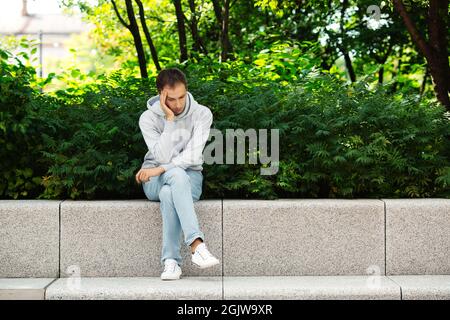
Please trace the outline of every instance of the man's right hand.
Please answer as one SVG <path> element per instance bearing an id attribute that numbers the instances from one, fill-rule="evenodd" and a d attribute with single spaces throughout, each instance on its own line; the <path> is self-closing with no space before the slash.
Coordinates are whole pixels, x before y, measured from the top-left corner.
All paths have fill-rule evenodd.
<path id="1" fill-rule="evenodd" d="M 160 104 L 161 108 L 165 114 L 167 120 L 171 121 L 173 120 L 175 115 L 171 109 L 167 107 L 166 102 L 165 104 L 167 97 L 168 93 L 167 90 L 165 90 L 163 89 L 160 95 Z"/>

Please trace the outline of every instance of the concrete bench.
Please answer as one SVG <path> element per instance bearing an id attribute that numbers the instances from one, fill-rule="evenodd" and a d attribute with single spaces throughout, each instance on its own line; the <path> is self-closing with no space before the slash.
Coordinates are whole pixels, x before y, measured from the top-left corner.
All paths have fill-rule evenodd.
<path id="1" fill-rule="evenodd" d="M 202 200 L 194 203 L 206 243 L 211 251 L 221 259 L 221 265 L 201 271 L 192 266 L 188 247 L 183 247 L 183 279 L 173 282 L 164 282 L 159 279 L 162 267 L 160 263 L 162 223 L 158 202 L 143 200 L 97 201 L 0 200 L 0 299 L 195 299 L 199 298 L 214 299 L 450 299 L 450 199 L 309 199 L 239 200 L 226 199 L 222 200 Z"/>
<path id="2" fill-rule="evenodd" d="M 221 265 L 201 271 L 191 265 L 189 249 L 183 245 L 183 274 L 188 276 L 312 276 L 367 275 L 439 275 L 450 274 L 450 199 L 291 199 L 269 200 L 224 200 L 199 200 L 195 205 L 200 224 L 210 251 L 221 259 Z M 93 201 L 1 200 L 0 205 L 0 278 L 62 278 L 77 275 L 84 277 L 154 277 L 160 275 L 161 233 L 162 223 L 158 202 L 145 200 Z"/>
<path id="3" fill-rule="evenodd" d="M 450 299 L 450 275 L 411 275 L 409 276 L 284 276 L 206 277 L 200 276 L 184 277 L 176 281 L 162 281 L 157 277 L 92 277 L 88 278 L 78 277 L 48 279 L 46 278 L 0 279 L 0 300 L 10 299 L 23 300 L 113 300 L 117 299 L 126 300 L 162 300 L 166 299 L 177 300 L 189 299 L 194 300 L 264 300 L 268 299 L 311 300 L 364 300 L 368 299 L 399 300 Z"/>

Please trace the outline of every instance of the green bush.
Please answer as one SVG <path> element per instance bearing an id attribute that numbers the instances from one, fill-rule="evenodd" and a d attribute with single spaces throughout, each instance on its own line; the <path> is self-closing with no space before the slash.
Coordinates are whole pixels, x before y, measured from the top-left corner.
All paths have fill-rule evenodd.
<path id="1" fill-rule="evenodd" d="M 450 176 L 450 121 L 444 116 L 445 108 L 437 103 L 421 103 L 415 96 L 397 97 L 388 94 L 385 87 L 369 90 L 367 81 L 361 80 L 354 86 L 349 86 L 332 78 L 329 74 L 309 79 L 301 85 L 294 87 L 282 105 L 289 116 L 285 117 L 289 129 L 282 139 L 284 148 L 281 153 L 290 168 L 296 168 L 297 177 L 286 190 L 298 190 L 302 195 L 317 197 L 418 197 L 449 196 Z M 277 183 L 279 187 L 283 177 L 289 181 L 289 175 L 281 174 Z M 295 150 L 294 155 L 288 150 Z"/>
<path id="2" fill-rule="evenodd" d="M 204 82 L 194 92 L 200 101 L 212 107 L 215 117 L 214 127 L 223 130 L 227 128 L 278 128 L 280 132 L 280 170 L 276 176 L 260 176 L 260 165 L 218 165 L 206 166 L 206 183 L 209 195 L 224 197 L 259 197 L 271 199 L 278 197 L 338 197 L 342 198 L 365 197 L 415 197 L 450 196 L 450 122 L 445 110 L 439 103 L 421 101 L 415 96 L 397 96 L 387 93 L 388 88 L 380 86 L 375 89 L 369 89 L 370 78 L 363 80 L 352 86 L 341 81 L 332 76 L 312 73 L 288 86 L 282 86 L 272 83 L 265 86 L 248 88 L 245 92 L 211 94 L 214 89 L 209 82 Z M 218 91 L 226 85 L 222 83 L 217 85 Z"/>
<path id="3" fill-rule="evenodd" d="M 38 134 L 44 126 L 43 119 L 40 114 L 39 93 L 30 86 L 35 79 L 35 70 L 31 67 L 24 65 L 18 57 L 14 57 L 8 52 L 0 49 L 0 143 L 1 147 L 0 158 L 0 194 L 2 198 L 10 198 L 35 197 L 43 191 L 40 187 L 41 176 L 46 170 L 38 151 L 43 146 Z"/>
<path id="4" fill-rule="evenodd" d="M 44 181 L 45 191 L 40 197 L 50 199 L 54 198 L 91 199 L 132 198 L 142 196 L 142 189 L 136 185 L 134 177 L 142 162 L 146 147 L 138 126 L 139 115 L 145 110 L 149 85 L 141 80 L 132 78 L 122 79 L 118 73 L 107 78 L 104 84 L 85 88 L 81 97 L 78 93 L 72 95 L 58 90 L 56 99 L 63 103 L 59 109 L 55 111 L 51 122 L 54 130 L 51 134 L 44 134 L 43 139 L 47 147 L 41 155 L 51 163 Z"/>
<path id="5" fill-rule="evenodd" d="M 289 62 L 283 72 L 277 69 L 282 67 L 277 62 L 287 58 L 283 47 L 278 47 L 257 57 L 277 66 L 264 71 L 255 64 L 238 61 L 221 64 L 206 60 L 183 66 L 188 76 L 189 89 L 200 103 L 210 107 L 214 115 L 213 127 L 225 133 L 225 129 L 280 129 L 280 169 L 276 175 L 266 176 L 260 175 L 261 164 L 230 165 L 222 164 L 204 165 L 205 180 L 203 198 L 261 198 L 268 199 L 297 197 L 349 198 L 358 197 L 450 197 L 450 122 L 441 105 L 429 100 L 421 100 L 413 94 L 391 94 L 386 86 L 369 87 L 375 80 L 369 77 L 354 84 L 346 84 L 335 75 L 316 72 L 315 62 L 306 54 L 299 59 Z M 134 176 L 139 169 L 147 149 L 137 124 L 140 114 L 146 110 L 146 100 L 155 93 L 154 78 L 144 81 L 116 73 L 98 78 L 86 85 L 71 83 L 67 89 L 44 94 L 32 86 L 35 71 L 18 63 L 5 62 L 7 53 L 2 53 L 1 88 L 1 152 L 1 198 L 82 199 L 121 199 L 145 197 L 141 186 L 135 183 Z M 281 78 L 274 77 L 274 73 L 281 73 Z"/>

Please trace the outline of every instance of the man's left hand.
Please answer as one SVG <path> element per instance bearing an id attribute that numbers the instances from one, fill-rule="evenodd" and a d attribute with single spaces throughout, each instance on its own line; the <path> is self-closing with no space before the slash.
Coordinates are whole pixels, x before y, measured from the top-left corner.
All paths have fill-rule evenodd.
<path id="1" fill-rule="evenodd" d="M 165 172 L 164 168 L 162 167 L 156 167 L 154 168 L 141 169 L 137 172 L 136 177 L 136 181 L 138 184 L 142 182 L 148 182 L 151 177 L 158 176 Z"/>

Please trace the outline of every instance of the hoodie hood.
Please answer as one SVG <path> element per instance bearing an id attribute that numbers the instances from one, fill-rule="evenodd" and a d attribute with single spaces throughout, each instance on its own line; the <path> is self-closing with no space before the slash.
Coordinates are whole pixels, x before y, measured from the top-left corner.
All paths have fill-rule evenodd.
<path id="1" fill-rule="evenodd" d="M 195 105 L 199 104 L 195 100 L 190 92 L 187 92 L 185 107 L 181 113 L 181 114 L 175 116 L 174 120 L 182 119 L 191 115 L 194 109 Z M 160 105 L 160 96 L 158 95 L 150 98 L 147 102 L 147 108 L 159 116 L 163 117 L 166 115 L 165 114 Z"/>

